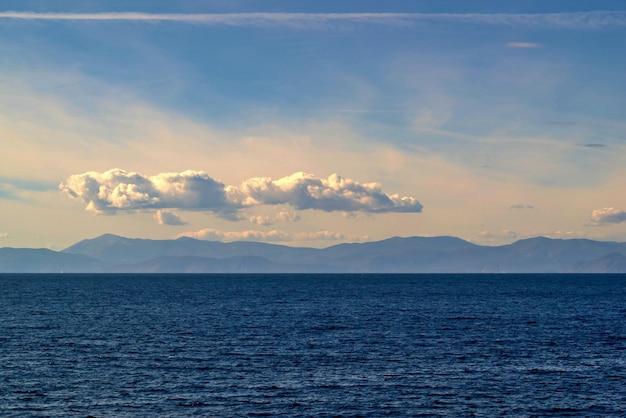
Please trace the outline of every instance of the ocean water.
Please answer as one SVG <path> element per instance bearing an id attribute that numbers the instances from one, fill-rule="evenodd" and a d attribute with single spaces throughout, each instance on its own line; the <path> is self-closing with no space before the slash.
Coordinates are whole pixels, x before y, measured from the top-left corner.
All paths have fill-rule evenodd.
<path id="1" fill-rule="evenodd" d="M 626 276 L 612 275 L 0 275 L 0 417 L 37 417 L 350 416 L 626 416 Z"/>

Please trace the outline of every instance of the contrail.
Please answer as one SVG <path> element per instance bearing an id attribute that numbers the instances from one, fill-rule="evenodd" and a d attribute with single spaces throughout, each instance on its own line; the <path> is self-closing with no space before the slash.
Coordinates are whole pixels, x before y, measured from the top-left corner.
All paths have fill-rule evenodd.
<path id="1" fill-rule="evenodd" d="M 370 24 L 411 26 L 423 23 L 460 23 L 513 26 L 599 29 L 626 26 L 626 11 L 592 11 L 588 12 L 520 14 L 492 13 L 468 13 L 462 14 L 440 13 L 273 13 L 191 13 L 193 14 L 126 12 L 85 13 L 43 13 L 7 11 L 0 13 L 0 19 L 62 21 L 118 21 L 141 22 L 176 22 L 190 24 L 233 26 L 310 28 L 311 29 L 354 24 Z"/>

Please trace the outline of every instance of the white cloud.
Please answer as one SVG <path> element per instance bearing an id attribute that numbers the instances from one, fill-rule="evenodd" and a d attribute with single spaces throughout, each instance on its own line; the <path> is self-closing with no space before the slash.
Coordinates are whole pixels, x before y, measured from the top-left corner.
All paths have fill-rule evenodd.
<path id="1" fill-rule="evenodd" d="M 187 224 L 181 217 L 171 212 L 163 210 L 157 210 L 154 216 L 154 218 L 159 225 L 171 225 L 175 226 L 178 225 L 183 225 Z"/>
<path id="2" fill-rule="evenodd" d="M 247 206 L 262 204 L 267 205 L 288 204 L 299 210 L 314 209 L 330 212 L 335 211 L 353 212 L 358 211 L 373 213 L 400 212 L 421 212 L 422 206 L 415 198 L 384 194 L 378 183 L 361 183 L 333 174 L 326 179 L 320 179 L 311 174 L 299 172 L 274 181 L 270 178 L 257 177 L 245 181 L 241 184 L 240 189 L 243 204 Z"/>
<path id="3" fill-rule="evenodd" d="M 221 183 L 213 179 L 205 172 L 188 170 L 180 173 L 161 173 L 154 176 L 146 176 L 133 172 L 129 172 L 119 169 L 113 169 L 102 173 L 96 172 L 90 172 L 72 175 L 59 185 L 60 190 L 81 201 L 86 205 L 86 210 L 98 213 L 125 210 L 172 208 L 192 210 L 205 210 L 212 211 L 218 214 L 228 215 L 241 207 L 229 194 L 229 190 Z"/>
<path id="4" fill-rule="evenodd" d="M 7 11 L 0 13 L 0 19 L 68 21 L 89 21 L 174 22 L 190 24 L 250 27 L 286 27 L 302 29 L 319 29 L 348 24 L 380 24 L 402 26 L 409 26 L 425 22 L 438 22 L 482 24 L 493 25 L 555 27 L 574 29 L 586 28 L 591 29 L 626 26 L 626 11 L 596 11 L 582 12 L 509 14 L 505 13 L 461 13 L 457 14 L 445 13 L 215 13 L 175 14 L 161 13 L 121 12 L 87 13 L 43 13 Z"/>
<path id="5" fill-rule="evenodd" d="M 421 212 L 422 206 L 415 198 L 384 194 L 378 183 L 361 183 L 333 174 L 326 179 L 320 179 L 313 175 L 300 172 L 277 180 L 257 177 L 246 180 L 238 187 L 225 185 L 213 179 L 205 172 L 188 170 L 181 173 L 162 173 L 152 176 L 116 169 L 100 173 L 95 171 L 72 175 L 59 185 L 61 191 L 85 204 L 86 210 L 98 213 L 111 213 L 144 209 L 174 209 L 209 211 L 227 219 L 240 220 L 238 209 L 260 205 L 288 204 L 299 210 L 314 209 L 328 212 L 339 211 L 359 211 L 371 213 L 410 212 Z M 277 220 L 298 220 L 294 215 L 279 214 Z M 256 219 L 256 223 L 267 224 L 263 219 Z"/>
<path id="6" fill-rule="evenodd" d="M 205 240 L 229 241 L 292 242 L 317 241 L 339 241 L 362 242 L 371 240 L 368 236 L 349 236 L 341 233 L 329 231 L 322 231 L 295 233 L 288 233 L 280 230 L 262 231 L 255 230 L 239 231 L 222 231 L 211 228 L 207 228 L 197 231 L 181 233 L 177 237 L 188 237 Z"/>
<path id="7" fill-rule="evenodd" d="M 249 221 L 254 224 L 263 226 L 267 226 L 272 225 L 276 222 L 296 222 L 301 219 L 298 214 L 282 211 L 272 217 L 268 216 L 264 216 L 258 215 L 249 217 Z"/>
<path id="8" fill-rule="evenodd" d="M 328 231 L 315 231 L 317 232 L 296 233 L 292 236 L 294 241 L 315 241 L 319 240 L 328 241 L 339 241 L 360 242 L 369 241 L 369 237 L 365 236 L 347 236 L 341 233 L 334 232 Z"/>
<path id="9" fill-rule="evenodd" d="M 250 223 L 262 226 L 268 226 L 273 224 L 274 223 L 273 219 L 267 216 L 263 216 L 257 215 L 259 216 L 253 216 L 249 217 L 249 219 Z"/>
<path id="10" fill-rule="evenodd" d="M 614 224 L 624 222 L 626 221 L 626 211 L 610 207 L 611 208 L 605 208 L 593 210 L 591 213 L 591 220 L 596 223 L 601 224 Z"/>
<path id="11" fill-rule="evenodd" d="M 301 219 L 299 215 L 297 214 L 284 211 L 282 211 L 277 214 L 275 218 L 277 221 L 288 222 L 297 222 Z"/>
<path id="12" fill-rule="evenodd" d="M 507 47 L 514 48 L 536 48 L 541 47 L 541 44 L 537 43 L 529 42 L 511 42 L 507 44 Z"/>
<path id="13" fill-rule="evenodd" d="M 550 233 L 543 234 L 543 236 L 551 238 L 562 239 L 569 239 L 582 238 L 586 237 L 586 233 L 582 231 L 570 230 L 558 230 Z"/>
<path id="14" fill-rule="evenodd" d="M 264 231 L 257 231 L 253 230 L 243 231 L 222 231 L 211 228 L 206 228 L 198 231 L 181 233 L 177 237 L 188 237 L 205 240 L 228 241 L 237 241 L 241 240 L 250 241 L 274 241 L 278 242 L 285 241 L 290 241 L 290 236 L 286 233 L 278 230 Z"/>
<path id="15" fill-rule="evenodd" d="M 10 235 L 6 232 L 2 232 L 4 233 L 0 233 L 0 239 L 6 239 L 10 238 Z"/>

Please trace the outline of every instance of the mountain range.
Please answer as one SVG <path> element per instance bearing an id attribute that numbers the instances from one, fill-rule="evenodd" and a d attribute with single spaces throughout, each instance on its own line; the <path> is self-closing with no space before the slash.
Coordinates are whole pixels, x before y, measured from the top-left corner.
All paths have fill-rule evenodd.
<path id="1" fill-rule="evenodd" d="M 626 273 L 626 243 L 597 241 L 582 239 L 553 239 L 542 237 L 531 238 L 500 246 L 482 246 L 453 237 L 395 237 L 376 242 L 340 244 L 321 249 L 294 247 L 264 243 L 243 241 L 228 243 L 199 240 L 185 237 L 174 240 L 135 239 L 106 234 L 96 238 L 83 240 L 61 251 L 54 251 L 46 249 L 0 248 L 0 273 L 267 273 Z"/>

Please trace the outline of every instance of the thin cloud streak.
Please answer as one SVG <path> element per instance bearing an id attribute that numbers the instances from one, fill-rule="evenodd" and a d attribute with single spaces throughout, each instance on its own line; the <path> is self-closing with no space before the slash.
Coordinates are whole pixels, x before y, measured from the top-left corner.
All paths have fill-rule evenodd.
<path id="1" fill-rule="evenodd" d="M 134 12 L 79 13 L 44 13 L 7 11 L 0 13 L 0 19 L 64 21 L 122 21 L 145 22 L 174 22 L 191 24 L 262 27 L 289 27 L 305 29 L 326 28 L 335 24 L 380 24 L 404 26 L 411 26 L 418 23 L 439 22 L 498 25 L 511 26 L 527 26 L 554 27 L 576 29 L 597 29 L 626 26 L 626 11 L 601 11 L 558 13 L 525 13 L 521 14 L 493 13 L 467 13 L 463 14 L 441 13 L 261 13 L 222 13 L 167 14 Z"/>
<path id="2" fill-rule="evenodd" d="M 507 44 L 508 47 L 513 48 L 537 48 L 541 47 L 541 44 L 537 43 L 529 42 L 512 42 Z"/>
<path id="3" fill-rule="evenodd" d="M 292 233 L 285 232 L 280 230 L 262 231 L 255 230 L 237 231 L 222 231 L 211 228 L 206 228 L 198 231 L 188 232 L 178 234 L 176 238 L 186 237 L 204 240 L 214 240 L 230 242 L 235 241 L 254 241 L 265 242 L 269 241 L 278 242 L 328 241 L 343 241 L 347 240 L 351 242 L 365 242 L 370 241 L 370 236 L 347 236 L 341 233 L 329 231 L 323 231 Z"/>

